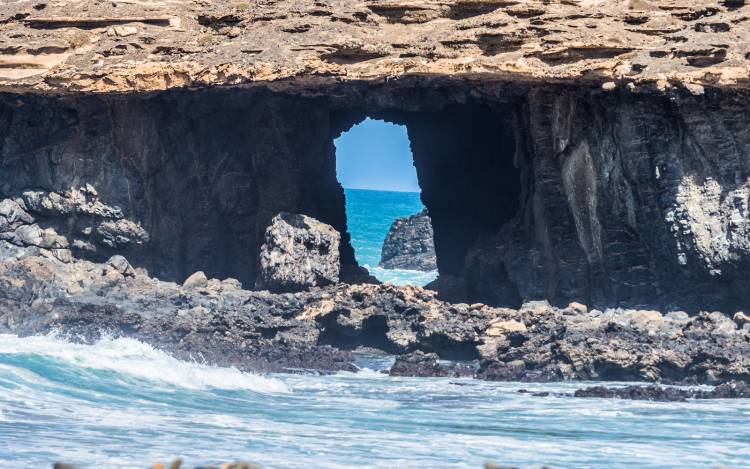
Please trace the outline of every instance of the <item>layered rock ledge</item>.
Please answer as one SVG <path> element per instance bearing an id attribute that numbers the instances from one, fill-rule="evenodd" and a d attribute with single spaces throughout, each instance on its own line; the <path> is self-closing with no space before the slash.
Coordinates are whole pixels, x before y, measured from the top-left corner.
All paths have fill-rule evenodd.
<path id="1" fill-rule="evenodd" d="M 704 87 L 749 87 L 747 7 L 744 1 L 563 0 L 522 2 L 507 0 L 320 1 L 304 3 L 288 0 L 273 2 L 212 2 L 202 1 L 141 3 L 72 1 L 57 3 L 24 0 L 6 3 L 0 9 L 0 76 L 6 89 L 29 91 L 125 91 L 289 81 L 308 89 L 317 81 L 361 80 L 376 81 L 405 76 L 440 76 L 460 79 L 503 80 L 516 83 L 589 83 L 609 88 L 631 86 L 663 90 L 675 86 L 700 95 Z"/>

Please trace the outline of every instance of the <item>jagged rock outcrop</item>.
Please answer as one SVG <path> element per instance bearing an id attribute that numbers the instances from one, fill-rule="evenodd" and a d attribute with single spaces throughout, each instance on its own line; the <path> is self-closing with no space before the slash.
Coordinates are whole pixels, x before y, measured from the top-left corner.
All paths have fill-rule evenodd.
<path id="1" fill-rule="evenodd" d="M 427 210 L 423 211 L 417 214 L 396 219 L 391 226 L 382 246 L 380 266 L 387 269 L 406 269 L 422 271 L 431 271 L 437 268 L 436 256 L 434 246 L 432 225 Z"/>
<path id="2" fill-rule="evenodd" d="M 302 215 L 283 212 L 273 218 L 265 234 L 265 241 L 260 250 L 260 261 L 259 277 L 257 286 L 275 292 L 301 291 L 313 287 L 329 285 L 338 282 L 340 269 L 339 251 L 340 235 L 334 228 L 313 218 Z"/>
<path id="3" fill-rule="evenodd" d="M 0 240 L 5 240 L 17 246 L 39 248 L 41 252 L 54 257 L 64 262 L 70 262 L 73 253 L 82 252 L 101 258 L 107 253 L 125 251 L 132 245 L 141 245 L 148 241 L 148 233 L 137 223 L 125 218 L 119 208 L 107 206 L 100 201 L 96 192 L 91 186 L 80 188 L 73 188 L 63 193 L 39 191 L 24 191 L 19 197 L 0 200 Z"/>
<path id="4" fill-rule="evenodd" d="M 390 285 L 335 285 L 292 294 L 242 290 L 236 280 L 210 278 L 184 286 L 151 278 L 143 269 L 115 268 L 125 263 L 116 260 L 103 264 L 75 259 L 67 263 L 37 254 L 36 248 L 21 248 L 0 240 L 0 332 L 24 335 L 57 331 L 83 341 L 107 334 L 132 336 L 184 358 L 200 356 L 208 362 L 256 370 L 314 369 L 319 370 L 353 369 L 350 351 L 362 346 L 400 355 L 422 352 L 401 358 L 393 374 L 458 376 L 470 373 L 482 379 L 536 381 L 569 379 L 717 383 L 731 380 L 750 381 L 750 324 L 740 325 L 720 313 L 702 313 L 692 318 L 684 313 L 661 314 L 654 311 L 621 310 L 591 311 L 579 303 L 560 310 L 545 303 L 529 303 L 518 309 L 494 308 L 480 304 L 450 304 L 437 300 L 434 293 L 417 287 L 397 287 Z M 436 359 L 473 360 L 479 368 L 440 364 Z"/>

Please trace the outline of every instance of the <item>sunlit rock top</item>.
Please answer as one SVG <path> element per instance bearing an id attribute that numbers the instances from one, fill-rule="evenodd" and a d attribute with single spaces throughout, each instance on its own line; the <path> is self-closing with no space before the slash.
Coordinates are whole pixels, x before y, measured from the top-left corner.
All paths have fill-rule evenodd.
<path id="1" fill-rule="evenodd" d="M 7 1 L 0 6 L 0 91 L 111 91 L 156 90 L 185 86 L 234 85 L 261 82 L 294 83 L 302 86 L 346 80 L 378 81 L 411 75 L 467 80 L 476 79 L 520 83 L 588 83 L 610 89 L 622 87 L 663 90 L 675 87 L 700 95 L 706 87 L 748 88 L 750 83 L 750 5 L 743 0 L 704 1 L 648 0 L 557 0 L 539 1 L 507 0 L 227 0 L 34 0 Z"/>

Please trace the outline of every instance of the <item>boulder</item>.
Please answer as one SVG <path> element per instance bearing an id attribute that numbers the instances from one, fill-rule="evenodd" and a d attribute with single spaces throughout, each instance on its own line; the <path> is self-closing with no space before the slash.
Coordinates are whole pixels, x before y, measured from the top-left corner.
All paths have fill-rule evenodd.
<path id="1" fill-rule="evenodd" d="M 189 276 L 183 283 L 183 288 L 188 290 L 192 290 L 200 288 L 205 288 L 208 284 L 208 279 L 203 271 L 198 271 Z"/>
<path id="2" fill-rule="evenodd" d="M 380 266 L 387 269 L 403 269 L 425 271 L 437 270 L 436 257 L 431 220 L 426 210 L 414 215 L 396 219 L 393 223 L 382 246 Z"/>
<path id="3" fill-rule="evenodd" d="M 125 277 L 131 277 L 135 276 L 135 270 L 124 256 L 120 255 L 114 255 L 106 262 L 107 266 L 113 269 L 118 272 Z"/>
<path id="4" fill-rule="evenodd" d="M 303 215 L 283 212 L 274 217 L 265 234 L 264 243 L 261 247 L 257 287 L 275 292 L 288 292 L 301 291 L 312 287 L 333 284 L 339 282 L 340 265 L 339 252 L 340 234 L 332 227 L 313 218 Z"/>

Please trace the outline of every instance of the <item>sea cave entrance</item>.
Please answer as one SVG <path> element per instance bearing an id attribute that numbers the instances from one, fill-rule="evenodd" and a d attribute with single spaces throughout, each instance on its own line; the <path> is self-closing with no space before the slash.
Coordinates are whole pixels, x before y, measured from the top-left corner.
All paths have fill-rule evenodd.
<path id="1" fill-rule="evenodd" d="M 421 200 L 421 189 L 419 185 L 406 126 L 368 117 L 341 134 L 334 142 L 336 149 L 336 167 L 337 177 L 345 192 L 347 228 L 358 264 L 368 269 L 378 280 L 395 284 L 425 285 L 437 277 L 437 272 L 432 227 L 426 210 Z"/>
<path id="2" fill-rule="evenodd" d="M 409 283 L 420 285 L 429 284 L 444 299 L 456 302 L 481 302 L 495 305 L 518 306 L 521 300 L 517 287 L 506 271 L 507 262 L 514 260 L 519 236 L 514 230 L 523 228 L 533 214 L 520 211 L 521 201 L 530 195 L 529 173 L 524 171 L 526 152 L 517 133 L 524 131 L 516 125 L 520 111 L 512 106 L 452 105 L 429 110 L 400 111 L 396 110 L 341 109 L 332 114 L 332 138 L 338 181 L 345 189 L 346 222 L 345 239 L 350 239 L 355 252 L 342 250 L 343 257 L 366 267 L 382 279 L 381 270 L 373 268 L 379 263 L 383 240 L 394 218 L 419 212 L 423 205 L 428 211 L 433 240 L 438 277 L 432 281 L 436 272 L 432 271 L 430 277 Z M 384 178 L 409 177 L 414 203 L 407 209 L 387 217 L 378 212 L 383 208 L 365 194 L 351 189 L 405 190 L 402 186 L 365 186 L 360 179 L 348 180 L 347 170 L 365 179 L 384 170 L 381 164 L 383 155 L 400 155 L 401 167 Z M 363 243 L 361 218 L 369 215 L 381 224 L 377 242 Z"/>

